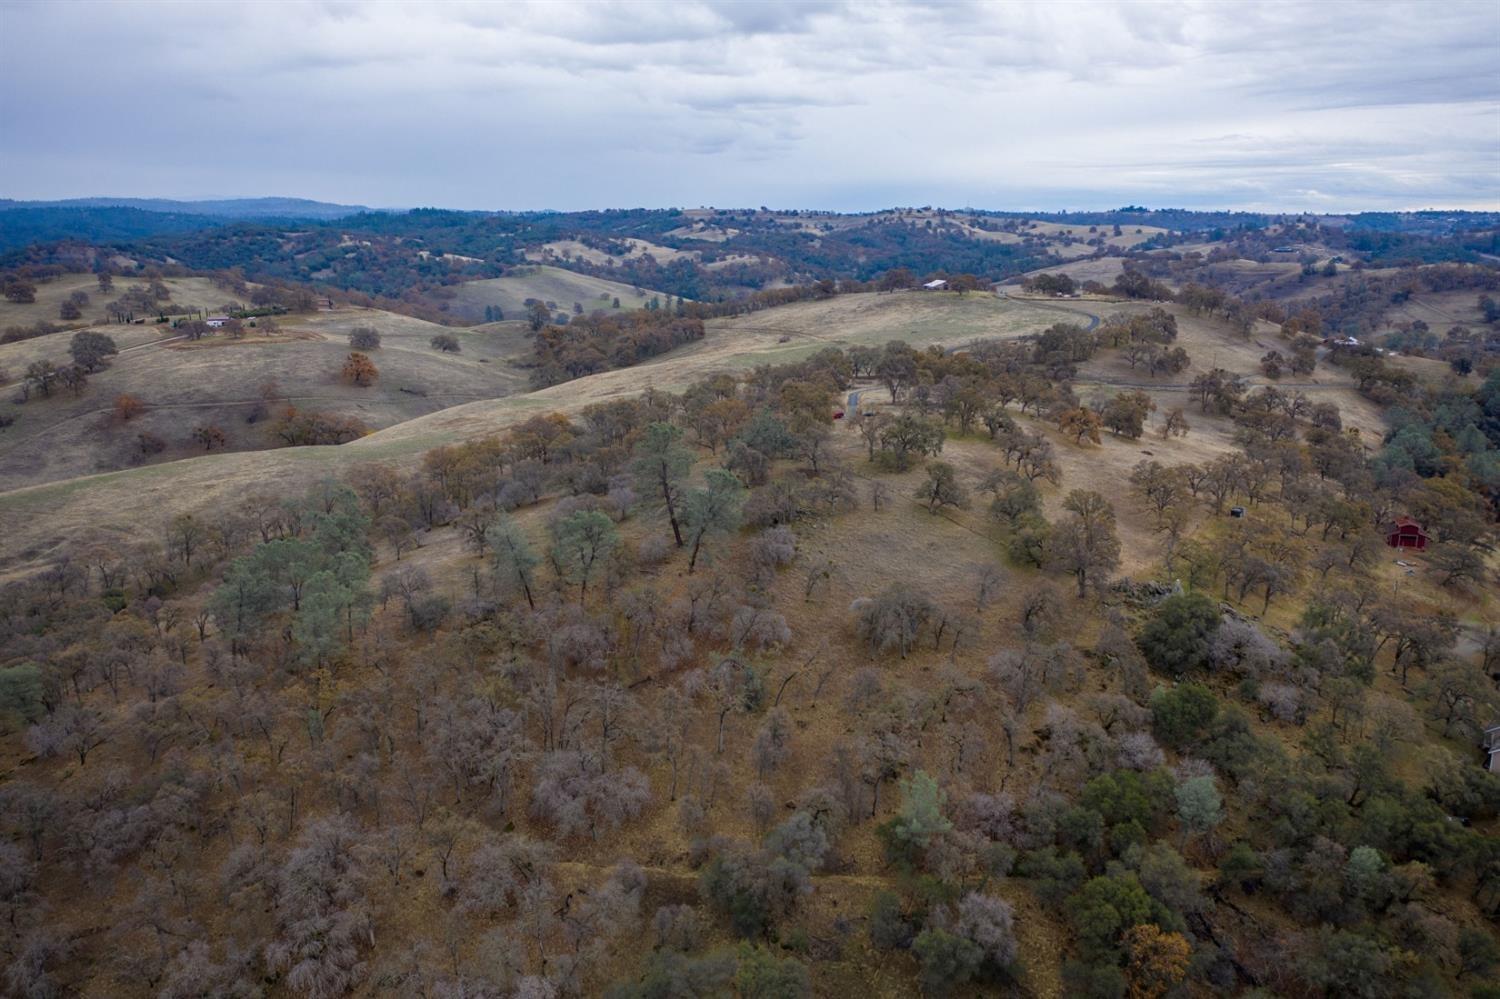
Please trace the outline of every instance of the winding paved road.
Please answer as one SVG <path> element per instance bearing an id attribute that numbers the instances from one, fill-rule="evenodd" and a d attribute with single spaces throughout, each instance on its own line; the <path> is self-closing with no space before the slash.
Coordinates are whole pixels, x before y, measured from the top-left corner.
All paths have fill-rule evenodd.
<path id="1" fill-rule="evenodd" d="M 1084 330 L 1091 332 L 1097 328 L 1101 321 L 1099 316 L 1086 310 L 1058 304 L 1052 301 L 1046 301 L 1030 298 L 1005 295 L 1000 297 L 1013 301 L 1024 302 L 1034 307 L 1063 312 L 1070 315 L 1087 317 L 1088 322 Z"/>

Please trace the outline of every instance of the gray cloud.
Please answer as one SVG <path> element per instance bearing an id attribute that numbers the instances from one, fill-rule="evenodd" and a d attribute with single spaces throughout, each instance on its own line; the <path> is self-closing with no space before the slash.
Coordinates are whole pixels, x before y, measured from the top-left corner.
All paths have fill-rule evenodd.
<path id="1" fill-rule="evenodd" d="M 1492 3 L 1106 3 L 710 2 L 563 3 L 12 3 L 0 6 L 0 196 L 49 197 L 101 194 L 189 197 L 288 194 L 377 204 L 512 208 L 771 203 L 853 209 L 928 202 L 1006 207 L 1094 207 L 1125 203 L 1333 210 L 1500 203 L 1500 9 Z"/>

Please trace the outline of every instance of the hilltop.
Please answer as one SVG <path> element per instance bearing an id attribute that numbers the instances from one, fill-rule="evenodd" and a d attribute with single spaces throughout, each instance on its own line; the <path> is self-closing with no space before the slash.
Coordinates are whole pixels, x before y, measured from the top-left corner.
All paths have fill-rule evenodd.
<path id="1" fill-rule="evenodd" d="M 333 219 L 372 211 L 364 206 L 334 204 L 301 198 L 277 197 L 189 200 L 153 198 L 127 198 L 87 197 L 51 201 L 0 199 L 0 211 L 20 209 L 126 208 L 156 213 L 209 216 L 218 219 L 268 218 L 287 219 Z"/>

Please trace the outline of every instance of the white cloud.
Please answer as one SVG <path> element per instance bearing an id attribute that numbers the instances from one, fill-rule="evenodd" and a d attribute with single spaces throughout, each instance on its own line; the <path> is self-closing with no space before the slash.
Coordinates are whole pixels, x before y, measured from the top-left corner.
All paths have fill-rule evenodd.
<path id="1" fill-rule="evenodd" d="M 639 2 L 635 3 L 11 4 L 0 8 L 0 194 L 11 196 L 292 194 L 366 203 L 520 208 L 769 203 L 862 209 L 895 203 L 965 203 L 1004 207 L 1088 207 L 1135 201 L 1209 206 L 1342 209 L 1500 203 L 1500 9 L 1491 3 L 1357 4 Z"/>

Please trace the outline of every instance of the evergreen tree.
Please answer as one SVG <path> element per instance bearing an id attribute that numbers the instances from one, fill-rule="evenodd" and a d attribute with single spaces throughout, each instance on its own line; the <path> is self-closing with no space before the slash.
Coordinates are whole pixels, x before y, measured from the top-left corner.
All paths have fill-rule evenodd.
<path id="1" fill-rule="evenodd" d="M 579 510 L 563 519 L 555 526 L 553 556 L 565 580 L 579 585 L 579 604 L 584 602 L 589 582 L 603 564 L 617 550 L 620 540 L 616 528 L 607 515 L 596 510 Z"/>
<path id="2" fill-rule="evenodd" d="M 688 571 L 693 572 L 704 541 L 708 536 L 733 532 L 739 528 L 741 521 L 741 511 L 747 492 L 734 474 L 722 469 L 710 469 L 705 476 L 705 488 L 692 491 L 685 498 L 683 508 L 683 521 L 691 547 Z"/>
<path id="3" fill-rule="evenodd" d="M 536 609 L 532 589 L 535 568 L 540 560 L 532 549 L 528 540 L 517 524 L 511 518 L 502 516 L 497 522 L 489 527 L 486 533 L 492 554 L 492 567 L 495 579 L 503 585 L 518 587 L 526 597 L 529 608 Z"/>
<path id="4" fill-rule="evenodd" d="M 692 452 L 682 443 L 683 429 L 667 422 L 654 422 L 647 427 L 644 435 L 636 448 L 632 468 L 640 494 L 664 505 L 678 547 L 683 546 L 684 542 L 679 519 L 682 485 L 691 470 L 694 460 Z"/>

